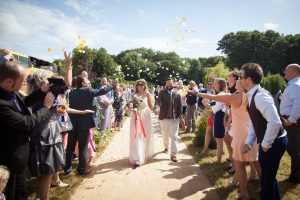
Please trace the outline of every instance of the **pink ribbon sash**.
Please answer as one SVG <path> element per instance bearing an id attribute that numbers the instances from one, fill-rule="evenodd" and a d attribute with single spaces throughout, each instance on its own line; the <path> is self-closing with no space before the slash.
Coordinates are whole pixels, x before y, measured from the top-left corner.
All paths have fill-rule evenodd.
<path id="1" fill-rule="evenodd" d="M 136 139 L 137 135 L 137 120 L 139 121 L 142 131 L 142 133 L 145 139 L 147 137 L 146 132 L 144 128 L 143 122 L 142 122 L 140 114 L 138 111 L 134 111 L 134 117 L 133 115 L 134 119 L 134 136 Z"/>

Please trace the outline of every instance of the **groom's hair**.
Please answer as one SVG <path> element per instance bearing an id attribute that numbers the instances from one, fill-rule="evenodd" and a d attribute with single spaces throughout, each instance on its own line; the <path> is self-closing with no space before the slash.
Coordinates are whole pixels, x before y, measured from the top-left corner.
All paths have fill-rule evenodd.
<path id="1" fill-rule="evenodd" d="M 262 68 L 259 64 L 255 63 L 247 63 L 243 65 L 241 69 L 242 71 L 243 69 L 245 78 L 250 78 L 254 84 L 259 84 L 262 80 L 263 76 L 263 72 Z"/>

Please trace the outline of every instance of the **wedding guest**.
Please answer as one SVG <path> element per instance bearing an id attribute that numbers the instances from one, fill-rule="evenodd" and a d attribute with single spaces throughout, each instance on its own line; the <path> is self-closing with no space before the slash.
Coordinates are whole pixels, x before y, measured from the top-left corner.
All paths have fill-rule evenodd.
<path id="1" fill-rule="evenodd" d="M 209 151 L 209 146 L 211 139 L 213 128 L 213 123 L 212 112 L 210 112 L 210 114 L 207 120 L 207 125 L 205 134 L 204 147 L 202 153 L 202 154 L 207 155 Z M 209 94 L 215 94 L 215 92 L 212 88 L 213 83 L 209 81 L 207 84 L 207 85 L 206 89 L 202 91 L 202 93 Z M 203 106 L 208 105 L 209 102 L 205 101 L 207 102 L 205 103 L 202 101 Z M 209 109 L 210 109 L 210 106 L 206 108 Z"/>
<path id="2" fill-rule="evenodd" d="M 263 77 L 263 71 L 260 65 L 255 63 L 247 63 L 242 66 L 240 78 L 241 84 L 247 91 L 247 96 L 249 109 L 248 110 L 251 121 L 248 135 L 244 146 L 241 150 L 245 153 L 249 152 L 251 148 L 255 147 L 256 142 L 259 144 L 259 161 L 261 168 L 261 186 L 260 199 L 264 200 L 275 199 L 280 199 L 280 193 L 276 177 L 277 171 L 279 167 L 280 161 L 286 149 L 287 143 L 287 139 L 286 134 L 283 129 L 281 121 L 274 103 L 273 97 L 265 90 L 261 88 L 260 83 Z"/>
<path id="3" fill-rule="evenodd" d="M 284 127 L 287 132 L 288 141 L 287 150 L 291 158 L 291 172 L 288 181 L 294 184 L 300 184 L 300 66 L 297 64 L 289 64 L 284 71 L 285 75 L 285 79 L 288 80 L 288 85 L 283 94 L 280 105 L 280 113 L 282 117 Z"/>
<path id="4" fill-rule="evenodd" d="M 100 132 L 106 129 L 106 130 L 110 130 L 111 112 L 111 108 L 113 103 L 113 99 L 110 98 L 110 93 L 106 93 L 105 95 L 98 96 L 96 99 L 96 100 L 100 107 L 99 113 L 100 121 L 99 128 Z M 107 80 L 106 78 L 102 78 L 100 84 L 100 88 L 106 87 L 108 85 Z"/>
<path id="5" fill-rule="evenodd" d="M 233 151 L 231 146 L 232 138 L 231 129 L 232 119 L 231 110 L 230 106 L 227 106 L 226 109 L 224 119 L 225 132 L 224 141 L 228 150 L 229 155 L 228 159 L 231 163 L 231 167 L 229 167 L 229 173 L 232 174 L 235 172 L 234 165 L 234 161 L 232 157 Z M 227 81 L 228 81 L 228 92 L 232 94 L 236 92 L 236 82 L 238 79 L 239 75 L 239 71 L 235 70 L 229 74 Z"/>
<path id="6" fill-rule="evenodd" d="M 49 199 L 49 192 L 53 176 L 55 175 L 56 180 L 60 186 L 66 186 L 68 185 L 61 182 L 58 176 L 58 172 L 64 164 L 64 149 L 61 134 L 62 131 L 60 125 L 59 120 L 60 116 L 63 112 L 58 109 L 62 105 L 58 101 L 58 93 L 55 93 L 56 99 L 54 104 L 51 109 L 51 118 L 42 122 L 38 124 L 34 132 L 30 137 L 30 155 L 29 168 L 31 172 L 32 176 L 37 177 L 37 193 L 36 198 L 38 199 L 45 200 Z M 28 80 L 28 87 L 31 93 L 37 90 L 44 84 L 48 84 L 48 75 L 42 72 L 38 71 L 32 75 L 30 80 Z M 67 55 L 66 52 L 64 54 L 67 65 L 66 75 L 65 80 L 65 86 L 70 86 L 71 85 L 70 81 L 72 77 L 71 73 L 71 65 L 72 61 L 71 54 Z M 42 107 L 42 101 L 39 101 L 31 106 L 32 112 L 35 113 Z M 55 77 L 55 80 L 60 80 L 64 81 L 62 77 Z M 58 87 L 57 85 L 52 87 Z"/>
<path id="7" fill-rule="evenodd" d="M 93 118 L 92 113 L 84 115 L 80 115 L 70 114 L 70 118 L 73 126 L 73 129 L 69 132 L 67 148 L 66 153 L 66 164 L 64 168 L 64 172 L 68 175 L 71 171 L 72 167 L 72 158 L 76 143 L 78 140 L 79 146 L 79 164 L 77 168 L 78 175 L 86 174 L 91 172 L 91 169 L 86 169 L 87 153 L 89 137 L 89 129 L 95 127 L 95 124 Z M 115 86 L 114 84 L 103 87 L 99 89 L 94 89 L 90 87 L 86 87 L 88 81 L 85 77 L 78 76 L 76 79 L 76 88 L 71 90 L 69 94 L 69 99 L 70 107 L 74 109 L 81 110 L 92 110 L 93 102 L 93 98 L 97 96 L 103 95 L 112 90 Z"/>
<path id="8" fill-rule="evenodd" d="M 215 139 L 216 137 L 217 145 L 217 163 L 221 163 L 223 151 L 223 139 L 225 134 L 224 121 L 225 111 L 226 107 L 225 104 L 217 101 L 209 103 L 211 107 L 213 114 L 213 132 Z M 225 94 L 226 88 L 226 81 L 222 78 L 215 78 L 214 81 L 214 87 L 217 93 L 217 95 L 221 95 Z"/>
<path id="9" fill-rule="evenodd" d="M 27 199 L 28 196 L 24 172 L 29 159 L 29 137 L 34 129 L 42 122 L 45 120 L 49 120 L 51 116 L 50 107 L 51 109 L 54 99 L 53 93 L 49 92 L 45 98 L 45 94 L 49 89 L 49 85 L 43 85 L 41 89 L 24 98 L 21 97 L 18 92 L 26 79 L 27 73 L 26 69 L 19 63 L 12 61 L 8 61 L 0 65 L 0 125 L 1 129 L 0 152 L 0 164 L 6 166 L 9 170 L 11 174 L 5 191 L 5 196 L 9 199 Z M 32 115 L 28 109 L 28 107 L 44 98 L 43 106 Z"/>
<path id="10" fill-rule="evenodd" d="M 236 176 L 239 184 L 240 193 L 236 199 L 249 199 L 247 188 L 247 179 L 246 166 L 247 162 L 251 162 L 255 167 L 259 175 L 260 173 L 260 168 L 259 164 L 257 160 L 258 149 L 258 145 L 246 154 L 241 153 L 241 149 L 244 144 L 248 134 L 250 121 L 249 115 L 247 111 L 247 98 L 242 87 L 238 80 L 235 85 L 238 92 L 232 94 L 214 95 L 199 93 L 197 95 L 206 99 L 209 99 L 225 103 L 227 105 L 231 105 L 232 121 L 232 130 L 231 130 L 233 138 L 231 145 L 233 149 L 233 156 L 235 164 L 234 164 L 236 172 Z M 231 185 L 238 183 L 233 181 Z M 255 172 L 251 172 L 251 175 L 255 174 Z"/>
<path id="11" fill-rule="evenodd" d="M 185 132 L 185 133 L 189 133 L 192 129 L 192 132 L 195 132 L 196 127 L 195 120 L 196 110 L 197 96 L 194 94 L 198 92 L 198 89 L 196 84 L 193 80 L 189 82 L 189 86 L 188 91 L 186 95 L 186 101 L 187 105 L 186 112 L 186 122 L 187 126 Z"/>
<path id="12" fill-rule="evenodd" d="M 122 89 L 118 84 L 114 90 L 114 100 L 112 105 L 114 109 L 115 113 L 115 128 L 119 131 L 122 125 L 123 117 L 123 113 L 126 102 L 124 93 L 123 93 Z"/>

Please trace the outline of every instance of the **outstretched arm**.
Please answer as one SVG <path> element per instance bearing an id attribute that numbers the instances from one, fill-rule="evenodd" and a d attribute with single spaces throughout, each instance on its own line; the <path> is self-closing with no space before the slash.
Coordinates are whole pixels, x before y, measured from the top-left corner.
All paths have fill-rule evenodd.
<path id="1" fill-rule="evenodd" d="M 94 113 L 94 111 L 90 110 L 80 110 L 69 108 L 67 110 L 68 113 L 77 114 L 83 114 L 81 115 L 85 114 Z"/>
<path id="2" fill-rule="evenodd" d="M 201 93 L 197 93 L 196 95 L 203 98 L 204 99 L 208 99 L 213 100 L 219 102 L 221 102 L 227 105 L 229 105 L 233 104 L 236 100 L 237 99 L 235 95 L 227 94 L 220 95 L 216 95 Z"/>

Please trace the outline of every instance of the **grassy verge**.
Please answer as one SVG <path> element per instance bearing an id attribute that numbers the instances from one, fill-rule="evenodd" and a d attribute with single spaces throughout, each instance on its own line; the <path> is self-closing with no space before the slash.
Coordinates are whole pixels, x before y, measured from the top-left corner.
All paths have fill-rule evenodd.
<path id="1" fill-rule="evenodd" d="M 228 187 L 228 185 L 231 181 L 233 176 L 228 174 L 226 170 L 230 163 L 224 160 L 229 157 L 224 144 L 224 151 L 223 160 L 222 164 L 216 164 L 216 151 L 214 150 L 211 151 L 208 156 L 205 156 L 200 153 L 202 151 L 202 147 L 197 146 L 193 143 L 196 136 L 194 133 L 185 134 L 187 133 L 181 133 L 180 136 L 183 142 L 184 141 L 190 152 L 200 166 L 201 169 L 207 177 L 210 182 L 216 189 L 220 199 L 225 199 L 234 200 L 238 193 L 238 187 Z M 281 161 L 279 170 L 277 174 L 277 178 L 279 185 L 281 193 L 282 199 L 285 200 L 300 199 L 300 184 L 295 185 L 282 181 L 289 177 L 290 169 L 290 158 L 286 152 Z M 251 199 L 259 199 L 259 188 L 257 182 L 248 182 L 248 191 Z M 249 171 L 249 167 L 247 167 L 247 171 Z"/>
<path id="2" fill-rule="evenodd" d="M 65 200 L 69 199 L 72 194 L 82 181 L 90 175 L 84 176 L 77 176 L 76 173 L 76 169 L 78 164 L 78 160 L 73 163 L 72 169 L 73 167 L 72 173 L 68 175 L 65 175 L 63 171 L 61 170 L 59 174 L 59 176 L 61 180 L 69 185 L 68 187 L 60 188 L 55 187 L 51 187 L 49 196 L 51 200 L 60 200 L 64 199 Z M 96 155 L 94 159 L 94 160 L 98 158 L 105 149 L 113 137 L 115 133 L 107 131 L 99 135 L 99 132 L 95 129 L 96 136 L 95 134 L 94 138 L 96 145 L 97 143 L 97 148 Z M 35 199 L 36 191 L 36 179 L 34 178 L 29 178 L 27 182 L 28 184 L 29 200 L 33 200 Z M 30 177 L 30 174 L 28 174 L 28 177 Z M 97 136 L 98 133 L 98 138 Z"/>

